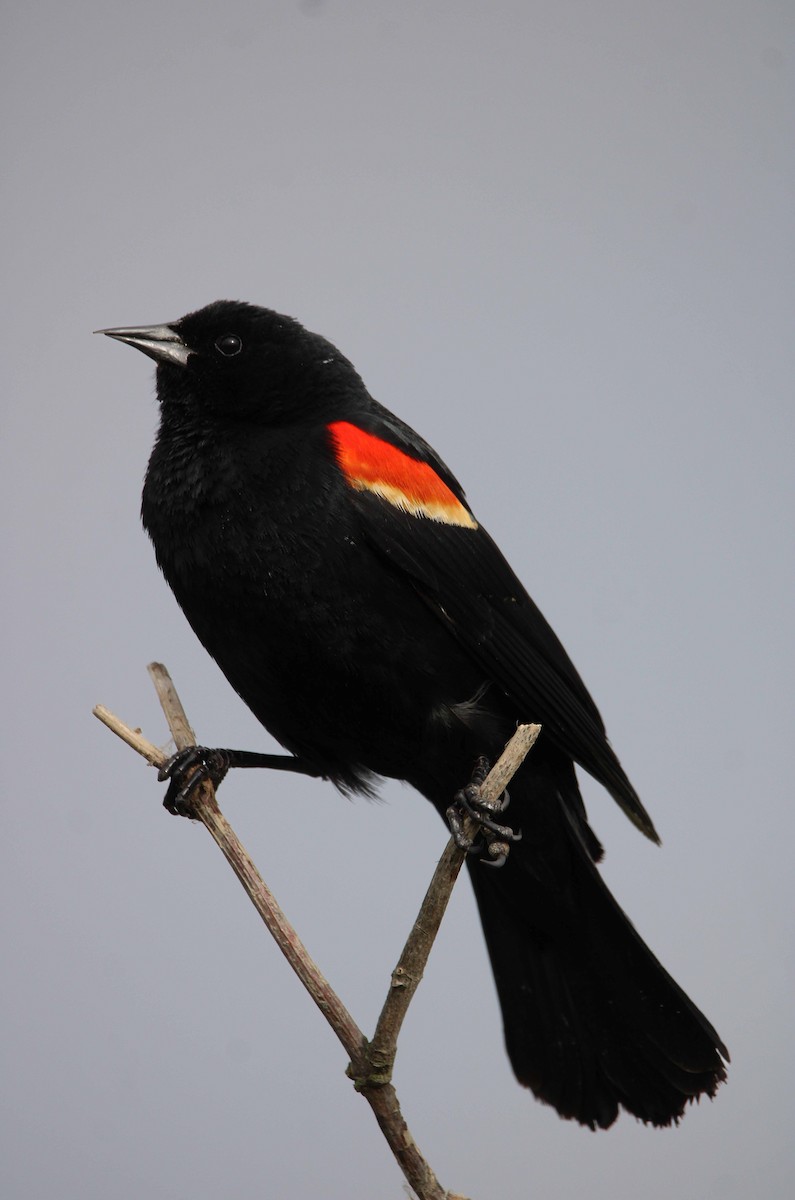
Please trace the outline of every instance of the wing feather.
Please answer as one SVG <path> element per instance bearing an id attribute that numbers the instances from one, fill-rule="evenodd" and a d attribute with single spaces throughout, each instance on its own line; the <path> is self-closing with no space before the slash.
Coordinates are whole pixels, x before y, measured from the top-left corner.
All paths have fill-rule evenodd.
<path id="1" fill-rule="evenodd" d="M 473 522 L 473 527 L 450 526 L 401 510 L 373 492 L 351 491 L 351 500 L 358 508 L 365 536 L 375 553 L 410 580 L 420 597 L 443 619 L 472 659 L 514 701 L 518 719 L 538 721 L 558 747 L 604 785 L 630 819 L 648 838 L 659 841 L 651 820 L 609 744 L 601 716 L 563 646 L 487 532 Z M 460 486 L 456 485 L 456 494 L 463 498 Z"/>

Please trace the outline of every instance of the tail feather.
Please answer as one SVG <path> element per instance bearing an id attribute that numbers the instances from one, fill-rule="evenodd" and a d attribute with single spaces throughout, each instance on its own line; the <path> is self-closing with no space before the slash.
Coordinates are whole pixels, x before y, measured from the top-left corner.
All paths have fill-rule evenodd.
<path id="1" fill-rule="evenodd" d="M 502 1008 L 508 1052 L 517 1078 L 562 1114 L 592 1128 L 608 1128 L 622 1107 L 643 1121 L 662 1127 L 679 1121 L 689 1100 L 713 1095 L 725 1076 L 726 1049 L 715 1030 L 651 953 L 603 883 L 573 811 L 561 795 L 519 797 L 513 787 L 514 810 L 543 815 L 512 848 L 507 864 L 499 871 L 471 861 L 470 869 Z"/>

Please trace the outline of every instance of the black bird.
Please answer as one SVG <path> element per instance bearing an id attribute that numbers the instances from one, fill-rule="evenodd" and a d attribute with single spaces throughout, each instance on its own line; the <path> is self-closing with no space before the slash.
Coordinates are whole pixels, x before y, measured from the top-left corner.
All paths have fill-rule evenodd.
<path id="1" fill-rule="evenodd" d="M 575 762 L 601 783 L 643 834 L 657 842 L 655 828 L 608 742 L 599 712 L 560 642 L 466 502 L 463 490 L 443 461 L 420 436 L 371 397 L 353 366 L 334 346 L 284 314 L 242 303 L 221 300 L 165 326 L 100 330 L 156 359 L 160 423 L 143 490 L 142 518 L 165 576 L 195 633 L 252 712 L 293 757 L 234 751 L 204 751 L 203 767 L 219 780 L 227 766 L 277 765 L 328 778 L 345 792 L 369 792 L 378 776 L 407 780 L 444 815 L 461 789 L 477 805 L 477 771 L 498 756 L 519 721 L 540 722 L 543 734 L 511 784 L 511 821 L 522 837 L 501 833 L 494 813 L 481 812 L 484 851 L 467 859 L 502 1008 L 507 1051 L 518 1080 L 561 1114 L 592 1128 L 611 1126 L 621 1108 L 659 1127 L 679 1120 L 688 1100 L 716 1093 L 729 1054 L 713 1027 L 653 956 L 607 889 L 596 867 L 603 850 L 588 823 L 574 768 Z M 186 812 L 184 761 L 179 761 L 165 802 L 174 811 Z M 484 859 L 500 840 L 511 844 L 500 869 Z"/>

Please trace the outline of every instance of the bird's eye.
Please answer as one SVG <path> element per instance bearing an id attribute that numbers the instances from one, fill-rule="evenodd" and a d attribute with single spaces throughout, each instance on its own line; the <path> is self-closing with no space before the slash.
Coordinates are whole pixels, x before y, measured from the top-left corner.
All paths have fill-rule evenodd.
<path id="1" fill-rule="evenodd" d="M 240 353 L 242 349 L 242 342 L 239 336 L 232 334 L 228 334 L 220 336 L 215 342 L 215 348 L 223 355 L 229 357 L 234 356 Z"/>

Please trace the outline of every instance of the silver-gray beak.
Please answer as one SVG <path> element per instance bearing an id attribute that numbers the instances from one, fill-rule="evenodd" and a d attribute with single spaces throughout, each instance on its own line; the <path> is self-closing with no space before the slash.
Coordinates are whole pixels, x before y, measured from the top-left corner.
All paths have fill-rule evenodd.
<path id="1" fill-rule="evenodd" d="M 160 326 L 112 328 L 94 331 L 135 347 L 154 360 L 175 363 L 185 367 L 191 351 L 174 329 L 168 323 Z"/>

